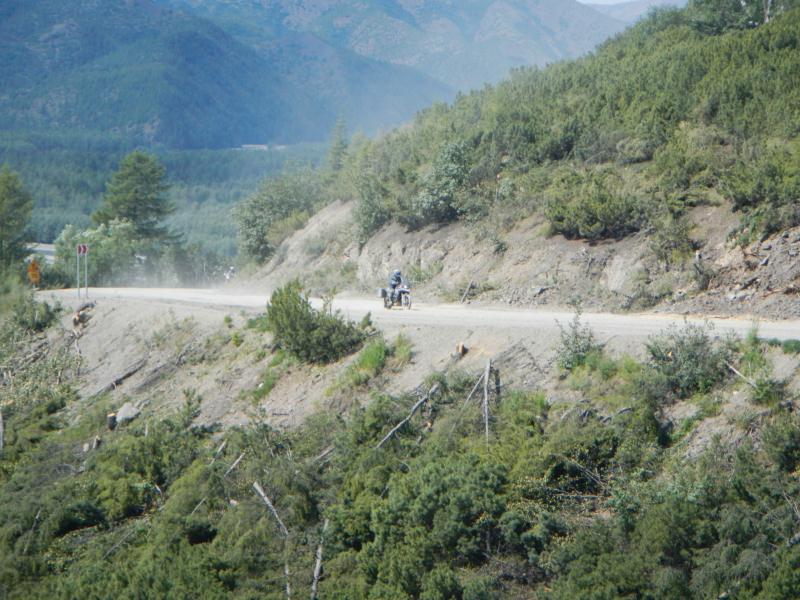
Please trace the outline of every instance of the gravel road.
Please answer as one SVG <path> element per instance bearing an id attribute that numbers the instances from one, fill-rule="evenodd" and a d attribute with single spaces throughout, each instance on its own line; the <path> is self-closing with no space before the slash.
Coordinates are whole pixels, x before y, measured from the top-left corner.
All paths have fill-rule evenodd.
<path id="1" fill-rule="evenodd" d="M 388 311 L 383 308 L 379 298 L 351 297 L 339 297 L 333 303 L 333 307 L 355 321 L 371 312 L 373 322 L 378 326 L 410 325 L 435 328 L 494 328 L 506 330 L 553 333 L 557 328 L 557 321 L 565 324 L 572 319 L 573 312 L 547 310 L 542 308 L 530 309 L 448 304 L 433 304 L 415 303 L 411 310 L 396 309 Z M 602 337 L 619 337 L 627 339 L 641 339 L 663 330 L 673 324 L 681 324 L 685 321 L 696 323 L 710 322 L 719 336 L 731 332 L 743 337 L 753 327 L 754 321 L 749 318 L 718 318 L 699 316 L 689 318 L 660 314 L 626 314 L 584 313 L 581 320 Z M 90 288 L 90 299 L 99 300 L 107 299 L 136 300 L 169 303 L 194 304 L 224 309 L 238 309 L 255 312 L 263 310 L 269 293 L 237 292 L 226 290 L 147 288 Z M 780 321 L 758 320 L 758 331 L 761 338 L 800 339 L 800 320 Z M 58 299 L 69 306 L 77 305 L 77 293 L 74 289 L 50 292 L 41 292 L 43 296 Z M 319 308 L 321 301 L 314 298 L 313 304 Z"/>

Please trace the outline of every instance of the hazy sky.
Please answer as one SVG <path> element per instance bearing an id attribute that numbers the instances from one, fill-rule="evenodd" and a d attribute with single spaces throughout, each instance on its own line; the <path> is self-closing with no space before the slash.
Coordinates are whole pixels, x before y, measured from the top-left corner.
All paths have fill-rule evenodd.
<path id="1" fill-rule="evenodd" d="M 620 4 L 630 0 L 577 0 L 580 2 L 586 4 Z"/>

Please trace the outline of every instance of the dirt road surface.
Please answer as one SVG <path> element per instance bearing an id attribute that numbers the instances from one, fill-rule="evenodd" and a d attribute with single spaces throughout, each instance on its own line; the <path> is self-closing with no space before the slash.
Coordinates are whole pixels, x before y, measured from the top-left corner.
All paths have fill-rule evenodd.
<path id="1" fill-rule="evenodd" d="M 557 330 L 557 323 L 566 324 L 573 318 L 573 312 L 547 310 L 476 306 L 456 304 L 429 304 L 417 303 L 409 310 L 400 309 L 384 310 L 378 298 L 342 297 L 333 301 L 333 308 L 340 311 L 350 319 L 359 320 L 370 312 L 375 326 L 391 328 L 413 326 L 425 328 L 448 328 L 513 330 L 518 333 L 552 333 Z M 734 334 L 744 337 L 757 322 L 749 318 L 718 318 L 700 316 L 689 318 L 660 314 L 628 314 L 584 313 L 581 319 L 601 338 L 617 337 L 633 340 L 646 338 L 674 324 L 679 325 L 685 322 L 712 324 L 717 335 Z M 229 310 L 238 309 L 254 313 L 263 311 L 269 295 L 267 291 L 260 293 L 201 289 L 133 288 L 90 288 L 89 297 L 94 300 L 133 300 L 169 304 L 198 305 Z M 800 339 L 800 320 L 780 321 L 759 320 L 757 324 L 760 338 Z M 76 290 L 61 290 L 41 294 L 57 299 L 70 306 L 78 303 Z M 321 300 L 313 298 L 312 303 L 319 308 L 322 304 Z"/>

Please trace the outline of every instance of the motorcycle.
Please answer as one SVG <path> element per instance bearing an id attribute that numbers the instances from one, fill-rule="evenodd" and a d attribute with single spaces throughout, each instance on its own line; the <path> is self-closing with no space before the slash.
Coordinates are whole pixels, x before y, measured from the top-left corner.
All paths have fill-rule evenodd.
<path id="1" fill-rule="evenodd" d="M 399 306 L 403 308 L 410 309 L 412 304 L 410 287 L 406 284 L 400 284 L 395 290 L 394 297 L 391 290 L 383 287 L 380 291 L 380 296 L 383 300 L 384 306 L 387 309 L 391 309 L 396 306 Z"/>

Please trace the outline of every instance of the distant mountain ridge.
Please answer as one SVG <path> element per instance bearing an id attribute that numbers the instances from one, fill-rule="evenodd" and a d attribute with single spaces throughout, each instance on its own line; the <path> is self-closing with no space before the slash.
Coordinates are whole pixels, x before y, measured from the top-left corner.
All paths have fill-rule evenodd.
<path id="1" fill-rule="evenodd" d="M 574 0 L 376 0 L 369 2 L 348 0 L 158 0 L 166 5 L 184 7 L 219 23 L 233 33 L 244 34 L 252 44 L 257 37 L 256 30 L 310 32 L 338 47 L 345 47 L 363 56 L 398 65 L 410 66 L 462 92 L 498 81 L 513 67 L 545 64 L 585 53 L 624 27 L 623 23 Z"/>
<path id="2" fill-rule="evenodd" d="M 587 4 L 592 8 L 614 19 L 627 23 L 632 23 L 645 16 L 652 8 L 665 7 L 684 8 L 689 0 L 632 0 L 632 1 L 609 5 L 599 4 Z"/>
<path id="3" fill-rule="evenodd" d="M 183 148 L 219 148 L 251 143 L 290 143 L 325 139 L 337 118 L 344 116 L 351 128 L 372 133 L 405 122 L 418 110 L 437 101 L 452 99 L 456 92 L 500 80 L 512 67 L 549 62 L 582 54 L 623 27 L 621 23 L 573 0 L 374 0 L 96 0 L 5 0 L 0 6 L 0 133 L 35 131 L 64 138 L 111 136 L 136 144 Z"/>

